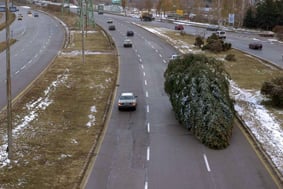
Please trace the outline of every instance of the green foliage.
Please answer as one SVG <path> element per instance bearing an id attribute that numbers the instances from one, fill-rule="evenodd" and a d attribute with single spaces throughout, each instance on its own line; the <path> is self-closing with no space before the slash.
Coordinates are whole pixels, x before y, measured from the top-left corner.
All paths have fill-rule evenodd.
<path id="1" fill-rule="evenodd" d="M 230 61 L 236 61 L 235 55 L 233 54 L 227 54 L 225 58 L 225 60 Z"/>
<path id="2" fill-rule="evenodd" d="M 195 38 L 195 41 L 194 45 L 200 48 L 202 47 L 203 44 L 204 46 L 204 38 L 200 36 L 198 36 Z"/>
<path id="3" fill-rule="evenodd" d="M 261 90 L 261 94 L 266 95 L 266 96 L 271 98 L 274 105 L 276 106 L 283 107 L 283 77 L 279 77 L 277 78 L 270 80 L 272 81 L 267 81 L 263 83 Z"/>
<path id="4" fill-rule="evenodd" d="M 217 53 L 231 49 L 232 46 L 231 43 L 226 43 L 221 39 L 214 33 L 212 35 L 207 38 L 207 44 L 203 46 L 202 50 L 208 50 L 212 52 Z"/>
<path id="5" fill-rule="evenodd" d="M 244 18 L 243 22 L 243 26 L 249 28 L 254 28 L 256 27 L 256 23 L 255 14 L 252 8 L 253 7 L 249 7 Z"/>
<path id="6" fill-rule="evenodd" d="M 267 30 L 271 30 L 277 25 L 283 25 L 283 1 L 281 0 L 273 1 L 275 0 L 267 0 L 263 1 L 260 1 L 257 5 L 254 11 L 252 8 L 249 8 L 246 13 L 244 20 L 244 26 L 250 28 L 259 28 Z"/>
<path id="7" fill-rule="evenodd" d="M 232 134 L 232 129 L 234 114 L 233 104 L 229 96 L 229 83 L 227 79 L 230 76 L 224 71 L 222 63 L 213 58 L 209 58 L 203 55 L 188 54 L 182 58 L 170 62 L 164 75 L 165 77 L 165 90 L 169 97 L 177 120 L 194 134 L 197 139 L 210 148 L 219 149 L 227 147 Z"/>

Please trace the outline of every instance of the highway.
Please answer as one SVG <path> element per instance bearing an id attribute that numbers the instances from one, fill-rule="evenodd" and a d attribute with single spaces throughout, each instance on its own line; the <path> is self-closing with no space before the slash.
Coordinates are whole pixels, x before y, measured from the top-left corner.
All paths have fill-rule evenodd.
<path id="1" fill-rule="evenodd" d="M 57 55 L 59 50 L 62 48 L 64 41 L 65 29 L 57 20 L 43 13 L 39 12 L 39 17 L 35 17 L 26 13 L 30 9 L 19 7 L 20 11 L 16 13 L 17 15 L 21 13 L 23 16 L 23 20 L 15 20 L 10 28 L 12 38 L 18 39 L 16 43 L 10 47 L 11 61 L 12 96 L 13 98 L 23 91 L 51 62 L 53 58 Z M 6 53 L 5 51 L 0 54 L 0 97 L 0 111 L 6 104 Z M 0 33 L 0 41 L 6 41 L 6 31 L 2 30 Z M 32 11 L 33 14 L 36 11 Z"/>
<path id="2" fill-rule="evenodd" d="M 84 186 L 87 189 L 123 189 L 127 188 L 136 189 L 191 189 L 274 189 L 278 187 L 246 138 L 237 125 L 234 126 L 231 144 L 226 150 L 212 150 L 201 144 L 184 128 L 176 122 L 168 97 L 164 91 L 164 79 L 163 74 L 166 68 L 170 55 L 177 51 L 158 37 L 131 23 L 140 21 L 136 19 L 104 14 L 100 15 L 95 14 L 96 22 L 106 30 L 113 38 L 118 49 L 120 66 L 120 73 L 117 88 L 117 92 L 110 119 L 107 124 L 107 129 L 99 151 Z M 133 91 L 138 97 L 138 106 L 136 111 L 118 111 L 117 100 L 120 92 Z M 131 38 L 133 42 L 133 48 L 124 48 L 122 44 L 128 29 L 135 31 L 135 36 Z M 113 19 L 116 31 L 108 31 L 107 18 Z M 151 24 L 174 28 L 172 24 L 157 22 L 152 22 Z M 198 30 L 186 26 L 186 30 Z M 244 42 L 241 48 L 246 48 Z M 240 46 L 240 40 L 236 44 Z"/>

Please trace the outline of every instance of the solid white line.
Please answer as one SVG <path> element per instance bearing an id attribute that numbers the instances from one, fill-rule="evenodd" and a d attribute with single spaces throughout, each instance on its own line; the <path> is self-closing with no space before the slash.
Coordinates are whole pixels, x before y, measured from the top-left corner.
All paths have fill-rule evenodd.
<path id="1" fill-rule="evenodd" d="M 149 134 L 150 132 L 150 123 L 147 124 L 147 130 Z"/>
<path id="2" fill-rule="evenodd" d="M 148 182 L 146 180 L 144 187 L 144 189 L 148 189 Z"/>
<path id="3" fill-rule="evenodd" d="M 203 154 L 204 159 L 208 173 L 209 172 L 211 171 L 207 158 L 205 154 Z"/>
<path id="4" fill-rule="evenodd" d="M 148 92 L 147 90 L 146 93 L 146 97 L 149 97 Z"/>
<path id="5" fill-rule="evenodd" d="M 146 86 L 147 84 L 147 80 L 146 79 L 144 83 L 145 83 Z"/>
<path id="6" fill-rule="evenodd" d="M 147 150 L 147 161 L 151 160 L 150 159 L 150 147 L 148 145 Z"/>
<path id="7" fill-rule="evenodd" d="M 147 105 L 147 113 L 149 113 L 149 105 Z"/>

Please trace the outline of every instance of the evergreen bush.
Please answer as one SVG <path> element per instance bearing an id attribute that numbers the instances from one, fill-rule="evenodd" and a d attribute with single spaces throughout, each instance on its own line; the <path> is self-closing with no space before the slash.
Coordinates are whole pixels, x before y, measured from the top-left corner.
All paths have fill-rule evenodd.
<path id="1" fill-rule="evenodd" d="M 277 77 L 279 78 L 275 78 L 270 81 L 268 81 L 264 82 L 261 88 L 261 94 L 265 95 L 266 96 L 271 98 L 272 102 L 275 106 L 283 107 L 283 77 Z"/>
<path id="2" fill-rule="evenodd" d="M 194 45 L 200 48 L 201 48 L 204 43 L 203 37 L 199 36 L 198 35 L 195 39 L 195 41 Z"/>
<path id="3" fill-rule="evenodd" d="M 206 41 L 207 43 L 203 46 L 202 50 L 208 50 L 212 52 L 217 53 L 224 51 L 230 50 L 232 46 L 232 44 L 230 43 L 226 43 L 221 39 L 214 33 L 212 35 L 208 37 Z"/>

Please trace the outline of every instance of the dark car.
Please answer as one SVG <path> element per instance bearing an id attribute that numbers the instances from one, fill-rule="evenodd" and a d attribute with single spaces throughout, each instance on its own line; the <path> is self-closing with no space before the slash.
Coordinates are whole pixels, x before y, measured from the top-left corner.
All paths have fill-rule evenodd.
<path id="1" fill-rule="evenodd" d="M 38 13 L 34 13 L 34 17 L 39 17 L 39 14 Z"/>
<path id="2" fill-rule="evenodd" d="M 127 31 L 126 35 L 129 36 L 134 36 L 134 32 L 130 30 L 128 31 Z"/>
<path id="3" fill-rule="evenodd" d="M 107 28 L 110 30 L 116 30 L 115 25 L 111 25 Z"/>
<path id="4" fill-rule="evenodd" d="M 183 25 L 179 25 L 181 24 L 175 26 L 175 30 L 184 30 L 184 29 Z"/>
<path id="5" fill-rule="evenodd" d="M 262 45 L 261 43 L 255 42 L 254 43 L 250 43 L 249 46 L 250 49 L 261 50 L 263 46 Z"/>

